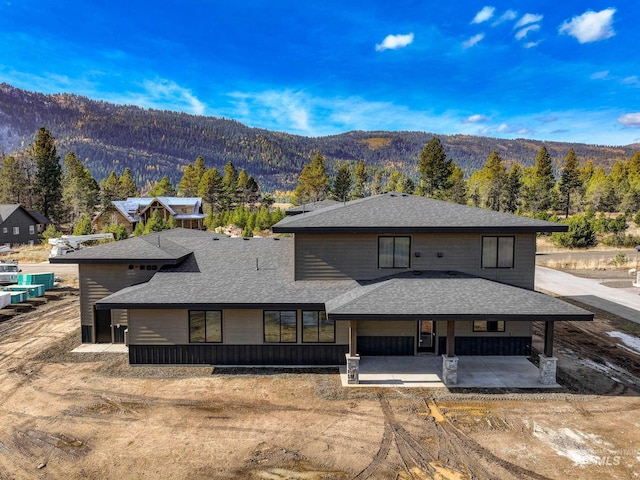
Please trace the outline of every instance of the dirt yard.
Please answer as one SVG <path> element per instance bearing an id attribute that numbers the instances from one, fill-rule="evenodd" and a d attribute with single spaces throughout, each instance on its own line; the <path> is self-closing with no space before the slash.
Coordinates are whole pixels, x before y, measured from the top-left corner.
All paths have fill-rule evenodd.
<path id="1" fill-rule="evenodd" d="M 27 312 L 0 315 L 0 479 L 160 479 L 458 479 L 547 479 L 640 478 L 640 355 L 633 349 L 638 327 L 598 311 L 594 324 L 557 328 L 556 337 L 561 368 L 559 379 L 567 387 L 557 392 L 402 389 L 342 389 L 336 371 L 297 372 L 272 370 L 213 369 L 209 367 L 130 367 L 124 354 L 82 354 L 69 352 L 79 344 L 78 292 L 68 288 Z"/>

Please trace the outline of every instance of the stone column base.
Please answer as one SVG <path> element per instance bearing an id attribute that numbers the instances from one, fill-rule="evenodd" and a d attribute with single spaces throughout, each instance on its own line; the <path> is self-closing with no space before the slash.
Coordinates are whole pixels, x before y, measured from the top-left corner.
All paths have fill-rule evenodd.
<path id="1" fill-rule="evenodd" d="M 351 356 L 348 354 L 346 354 L 346 362 L 347 384 L 359 384 L 359 366 L 360 356 Z"/>
<path id="2" fill-rule="evenodd" d="M 539 354 L 539 378 L 541 383 L 545 385 L 551 385 L 556 383 L 557 357 L 548 357 L 543 354 Z"/>
<path id="3" fill-rule="evenodd" d="M 446 355 L 442 355 L 443 359 L 443 370 L 442 377 L 445 385 L 453 385 L 457 384 L 458 358 L 459 357 L 450 357 Z"/>

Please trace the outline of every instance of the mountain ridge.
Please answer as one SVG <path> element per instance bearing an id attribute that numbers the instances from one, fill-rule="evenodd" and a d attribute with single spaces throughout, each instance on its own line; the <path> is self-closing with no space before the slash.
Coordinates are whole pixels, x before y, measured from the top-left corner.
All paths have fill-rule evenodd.
<path id="1" fill-rule="evenodd" d="M 533 165 L 537 151 L 541 145 L 546 145 L 558 170 L 571 147 L 581 160 L 590 160 L 608 170 L 616 160 L 630 157 L 640 147 L 639 143 L 621 146 L 613 146 L 521 139 L 503 139 L 462 134 L 446 135 L 413 131 L 353 131 L 321 137 L 308 137 L 247 126 L 235 120 L 115 104 L 69 93 L 47 94 L 27 91 L 2 83 L 0 87 L 0 151 L 10 154 L 29 145 L 39 127 L 47 127 L 56 139 L 56 145 L 61 158 L 72 149 L 99 182 L 113 170 L 120 174 L 126 167 L 130 168 L 139 186 L 158 180 L 165 174 L 176 183 L 181 177 L 183 168 L 202 155 L 208 168 L 216 166 L 220 171 L 229 160 L 239 169 L 246 168 L 265 191 L 293 189 L 303 165 L 319 150 L 326 158 L 329 171 L 333 170 L 338 162 L 364 160 L 369 166 L 387 169 L 394 168 L 417 179 L 417 162 L 424 146 L 434 135 L 439 137 L 447 153 L 468 175 L 483 166 L 491 151 L 496 149 L 507 165 L 516 161 L 525 166 Z"/>

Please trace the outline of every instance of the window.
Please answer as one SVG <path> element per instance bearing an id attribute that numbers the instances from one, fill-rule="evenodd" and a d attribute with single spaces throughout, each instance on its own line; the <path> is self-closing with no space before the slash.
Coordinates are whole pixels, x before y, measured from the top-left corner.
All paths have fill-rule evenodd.
<path id="1" fill-rule="evenodd" d="M 410 250 L 410 237 L 378 237 L 378 268 L 409 268 Z"/>
<path id="2" fill-rule="evenodd" d="M 218 343 L 222 342 L 222 311 L 189 311 L 189 341 L 192 343 Z"/>
<path id="3" fill-rule="evenodd" d="M 35 225 L 30 225 L 29 228 L 29 234 L 31 235 L 35 234 Z"/>
<path id="4" fill-rule="evenodd" d="M 505 332 L 505 321 L 473 321 L 473 332 Z"/>
<path id="5" fill-rule="evenodd" d="M 13 235 L 19 235 L 20 231 L 19 227 L 18 226 L 14 226 L 13 229 Z"/>
<path id="6" fill-rule="evenodd" d="M 2 234 L 6 234 L 8 233 L 8 229 L 7 227 L 3 227 L 2 232 L 4 233 Z"/>
<path id="7" fill-rule="evenodd" d="M 305 343 L 335 343 L 335 325 L 334 321 L 328 320 L 325 311 L 302 311 L 302 318 L 303 327 L 302 334 L 302 341 Z"/>
<path id="8" fill-rule="evenodd" d="M 295 311 L 264 311 L 264 339 L 265 343 L 297 343 L 297 312 Z"/>
<path id="9" fill-rule="evenodd" d="M 482 268 L 514 268 L 514 251 L 515 237 L 510 236 L 508 237 L 487 236 L 482 238 Z"/>

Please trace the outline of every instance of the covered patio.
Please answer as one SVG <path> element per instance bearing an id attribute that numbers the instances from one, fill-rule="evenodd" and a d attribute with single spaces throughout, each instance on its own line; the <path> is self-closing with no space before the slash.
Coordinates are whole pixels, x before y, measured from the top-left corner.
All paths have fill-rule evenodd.
<path id="1" fill-rule="evenodd" d="M 357 387 L 382 387 L 442 388 L 450 386 L 445 384 L 442 374 L 442 358 L 434 355 L 421 355 L 412 357 L 360 357 L 359 384 L 348 383 L 346 366 L 340 367 L 340 375 L 342 386 Z M 481 356 L 461 356 L 459 360 L 458 382 L 452 386 L 460 388 L 516 388 L 520 389 L 561 388 L 557 383 L 543 384 L 539 381 L 539 369 L 525 357 Z"/>
<path id="2" fill-rule="evenodd" d="M 511 367 L 520 367 L 504 386 L 519 388 L 511 380 L 523 375 L 525 388 L 548 386 L 556 386 L 556 359 L 553 355 L 553 335 L 555 321 L 592 321 L 594 314 L 553 297 L 531 290 L 504 284 L 458 272 L 426 271 L 408 273 L 365 284 L 326 303 L 327 317 L 333 321 L 349 321 L 349 351 L 346 356 L 346 375 L 348 384 L 359 384 L 368 380 L 392 380 L 398 383 L 441 381 L 446 386 L 500 386 L 501 382 L 494 372 L 509 372 Z M 428 320 L 446 322 L 446 334 L 443 347 L 437 351 L 441 356 L 423 357 L 397 356 L 399 363 L 377 362 L 374 357 L 360 357 L 358 347 L 358 325 L 360 321 L 394 322 L 404 320 Z M 455 356 L 460 338 L 456 334 L 456 323 L 477 321 L 496 322 L 545 322 L 544 351 L 539 357 L 540 369 L 526 360 L 527 352 L 508 354 L 508 347 L 498 352 L 499 356 L 477 355 L 472 351 L 460 352 L 461 356 Z M 410 370 L 410 377 L 393 378 L 393 371 Z M 419 381 L 413 376 L 421 366 L 427 369 Z M 505 335 L 492 338 L 501 338 L 507 347 L 511 337 Z M 370 370 L 375 377 L 367 378 L 366 362 L 370 364 Z M 380 369 L 386 365 L 389 369 L 387 376 Z M 482 335 L 467 338 L 483 339 Z M 517 362 L 518 358 L 524 359 L 522 364 Z M 434 375 L 439 372 L 438 381 Z M 435 369 L 433 362 L 439 363 Z"/>

